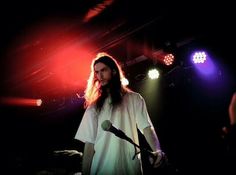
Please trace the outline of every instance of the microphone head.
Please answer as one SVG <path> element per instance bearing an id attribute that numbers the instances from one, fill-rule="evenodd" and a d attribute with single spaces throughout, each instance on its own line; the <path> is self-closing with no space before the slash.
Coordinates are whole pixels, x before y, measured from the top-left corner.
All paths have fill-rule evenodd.
<path id="1" fill-rule="evenodd" d="M 101 125 L 102 129 L 106 131 L 109 131 L 112 125 L 112 123 L 108 120 L 107 120 L 103 121 L 103 123 Z"/>

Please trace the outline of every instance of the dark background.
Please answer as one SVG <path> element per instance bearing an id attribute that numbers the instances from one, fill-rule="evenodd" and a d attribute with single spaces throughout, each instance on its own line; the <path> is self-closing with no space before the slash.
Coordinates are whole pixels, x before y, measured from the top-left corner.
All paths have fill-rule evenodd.
<path id="1" fill-rule="evenodd" d="M 70 26 L 72 31 L 76 31 L 80 25 L 92 32 L 92 28 L 104 33 L 103 37 L 96 37 L 88 41 L 97 43 L 96 51 L 107 51 L 122 62 L 131 61 L 141 55 L 145 55 L 145 47 L 151 47 L 155 49 L 163 49 L 168 42 L 179 45 L 176 49 L 177 59 L 176 67 L 166 68 L 159 65 L 165 76 L 161 77 L 156 87 L 147 90 L 144 85 L 149 81 L 145 78 L 141 78 L 150 63 L 150 59 L 124 68 L 124 71 L 130 79 L 130 88 L 142 94 L 146 101 L 150 115 L 164 150 L 173 164 L 180 172 L 188 174 L 223 171 L 221 156 L 225 150 L 221 129 L 229 124 L 228 117 L 228 106 L 232 95 L 235 90 L 235 76 L 234 55 L 235 45 L 234 41 L 235 35 L 235 14 L 232 4 L 220 2 L 208 3 L 199 1 L 186 3 L 166 1 L 130 1 L 116 0 L 101 13 L 86 24 L 81 24 L 82 16 L 89 10 L 104 1 L 88 1 L 81 0 L 66 2 L 2 2 L 0 11 L 1 28 L 0 32 L 1 44 L 1 96 L 16 94 L 9 86 L 8 65 L 15 61 L 14 58 L 6 57 L 6 53 L 12 42 L 15 42 L 22 33 L 28 28 L 39 22 L 49 18 L 61 18 L 74 21 L 78 20 L 78 24 Z M 83 106 L 83 98 L 78 98 L 75 93 L 59 97 L 44 97 L 48 105 L 41 108 L 22 107 L 1 105 L 2 133 L 1 142 L 4 162 L 9 175 L 18 172 L 24 174 L 32 174 L 43 169 L 53 171 L 51 167 L 57 168 L 66 166 L 71 172 L 80 169 L 73 162 L 79 163 L 81 159 L 71 159 L 64 162 L 64 166 L 60 165 L 66 158 L 54 158 L 53 151 L 58 150 L 74 150 L 83 151 L 83 144 L 73 139 L 84 111 Z M 217 73 L 213 84 L 201 77 L 192 69 L 188 67 L 187 56 L 191 48 L 207 48 L 218 64 Z M 138 42 L 144 49 L 138 50 L 129 46 L 129 42 Z M 140 135 L 142 145 L 147 145 Z M 83 89 L 78 89 L 78 93 L 82 95 Z M 189 38 L 193 39 L 183 45 Z M 28 49 L 21 52 L 28 52 Z"/>

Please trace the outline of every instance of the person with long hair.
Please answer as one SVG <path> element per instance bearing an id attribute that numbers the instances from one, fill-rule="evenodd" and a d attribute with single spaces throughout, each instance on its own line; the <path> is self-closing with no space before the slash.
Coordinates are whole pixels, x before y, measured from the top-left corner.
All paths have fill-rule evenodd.
<path id="1" fill-rule="evenodd" d="M 104 175 L 125 174 L 132 175 L 143 174 L 141 155 L 136 153 L 140 151 L 132 144 L 123 139 L 117 137 L 110 132 L 107 132 L 101 127 L 104 121 L 109 121 L 117 128 L 122 131 L 137 145 L 139 145 L 138 128 L 144 136 L 147 142 L 152 150 L 152 154 L 156 156 L 156 159 L 149 158 L 154 168 L 155 167 L 159 167 L 165 154 L 161 149 L 159 140 L 149 116 L 144 98 L 138 93 L 131 90 L 122 84 L 121 80 L 124 76 L 120 66 L 116 60 L 109 54 L 102 52 L 97 54 L 91 65 L 91 71 L 85 92 L 85 105 L 86 109 L 75 136 L 75 139 L 79 140 L 85 143 L 84 148 L 82 164 L 82 174 L 99 174 Z"/>

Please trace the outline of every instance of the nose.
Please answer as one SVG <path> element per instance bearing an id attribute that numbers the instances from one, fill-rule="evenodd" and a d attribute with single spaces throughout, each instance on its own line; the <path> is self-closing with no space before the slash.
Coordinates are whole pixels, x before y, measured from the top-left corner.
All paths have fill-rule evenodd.
<path id="1" fill-rule="evenodd" d="M 99 72 L 97 75 L 98 80 L 102 80 L 103 79 L 103 75 L 102 72 Z"/>

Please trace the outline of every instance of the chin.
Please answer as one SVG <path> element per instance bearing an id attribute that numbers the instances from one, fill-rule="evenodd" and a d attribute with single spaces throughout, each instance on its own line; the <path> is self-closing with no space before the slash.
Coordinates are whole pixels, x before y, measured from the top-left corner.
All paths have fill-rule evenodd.
<path id="1" fill-rule="evenodd" d="M 104 83 L 102 84 L 101 85 L 101 86 L 105 86 L 109 83 Z"/>

